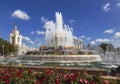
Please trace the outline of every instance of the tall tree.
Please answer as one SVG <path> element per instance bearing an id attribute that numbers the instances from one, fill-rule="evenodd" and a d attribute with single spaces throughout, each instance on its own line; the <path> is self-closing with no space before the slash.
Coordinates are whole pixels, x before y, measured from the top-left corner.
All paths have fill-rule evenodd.
<path id="1" fill-rule="evenodd" d="M 0 38 L 0 54 L 3 55 L 3 52 L 4 52 L 5 56 L 7 54 L 9 54 L 16 51 L 15 46 L 11 44 L 7 41 L 3 40 L 5 39 Z M 3 51 L 3 50 L 4 50 L 4 51 Z"/>

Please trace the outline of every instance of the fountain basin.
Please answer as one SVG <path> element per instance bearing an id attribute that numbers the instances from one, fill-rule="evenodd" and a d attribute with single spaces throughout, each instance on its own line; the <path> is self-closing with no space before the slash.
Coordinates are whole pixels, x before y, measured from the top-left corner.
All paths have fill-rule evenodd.
<path id="1" fill-rule="evenodd" d="M 25 60 L 31 60 L 38 61 L 51 62 L 62 62 L 60 61 L 69 62 L 90 62 L 101 61 L 101 59 L 99 55 L 28 55 L 20 57 L 20 59 Z"/>

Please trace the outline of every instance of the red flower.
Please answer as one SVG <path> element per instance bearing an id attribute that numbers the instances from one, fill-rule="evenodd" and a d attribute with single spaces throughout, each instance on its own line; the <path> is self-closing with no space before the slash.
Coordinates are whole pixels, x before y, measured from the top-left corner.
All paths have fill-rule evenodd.
<path id="1" fill-rule="evenodd" d="M 88 81 L 85 79 L 80 79 L 80 81 L 79 79 L 80 83 L 88 84 Z M 93 82 L 89 83 L 92 84 L 92 83 Z"/>
<path id="2" fill-rule="evenodd" d="M 21 78 L 22 76 L 23 70 L 22 69 L 18 70 L 15 74 L 15 76 Z"/>
<path id="3" fill-rule="evenodd" d="M 7 73 L 7 71 L 5 70 L 1 70 L 2 75 L 3 74 Z"/>
<path id="4" fill-rule="evenodd" d="M 84 78 L 84 83 L 87 84 L 89 82 L 85 79 Z"/>
<path id="5" fill-rule="evenodd" d="M 4 75 L 0 78 L 5 81 L 8 77 L 9 76 Z"/>
<path id="6" fill-rule="evenodd" d="M 46 74 L 50 75 L 54 73 L 53 72 L 52 70 L 46 70 Z"/>
<path id="7" fill-rule="evenodd" d="M 90 84 L 96 84 L 94 82 L 90 82 Z"/>
<path id="8" fill-rule="evenodd" d="M 76 79 L 78 77 L 78 73 L 74 73 L 74 78 Z"/>
<path id="9" fill-rule="evenodd" d="M 60 81 L 56 81 L 55 84 L 60 84 Z"/>
<path id="10" fill-rule="evenodd" d="M 11 79 L 8 79 L 4 82 L 7 84 L 9 84 L 11 81 Z"/>
<path id="11" fill-rule="evenodd" d="M 47 80 L 46 79 L 44 76 L 40 81 L 41 84 L 43 82 Z"/>
<path id="12" fill-rule="evenodd" d="M 56 76 L 56 81 L 59 81 L 59 76 Z"/>
<path id="13" fill-rule="evenodd" d="M 77 77 L 78 76 L 74 74 L 70 74 L 69 79 L 69 81 L 75 81 Z"/>
<path id="14" fill-rule="evenodd" d="M 108 80 L 104 80 L 104 84 L 109 84 L 109 81 Z"/>
<path id="15" fill-rule="evenodd" d="M 56 80 L 55 84 L 60 84 L 60 81 L 59 76 L 56 76 Z"/>
<path id="16" fill-rule="evenodd" d="M 29 68 L 28 73 L 32 74 L 33 72 L 31 68 L 30 70 Z"/>
<path id="17" fill-rule="evenodd" d="M 24 70 L 19 69 L 21 70 L 18 70 L 16 74 L 19 75 L 21 75 L 23 71 Z"/>
<path id="18" fill-rule="evenodd" d="M 40 84 L 39 81 L 36 81 L 35 84 Z"/>
<path id="19" fill-rule="evenodd" d="M 64 80 L 67 80 L 68 74 L 64 74 Z"/>
<path id="20" fill-rule="evenodd" d="M 78 80 L 81 82 L 79 83 L 83 83 L 83 79 Z"/>

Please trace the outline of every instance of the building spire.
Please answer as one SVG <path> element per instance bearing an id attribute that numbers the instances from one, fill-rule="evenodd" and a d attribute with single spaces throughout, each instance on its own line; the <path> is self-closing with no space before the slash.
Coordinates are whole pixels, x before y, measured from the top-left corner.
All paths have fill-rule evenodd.
<path id="1" fill-rule="evenodd" d="M 17 30 L 17 25 L 15 25 L 14 30 Z"/>

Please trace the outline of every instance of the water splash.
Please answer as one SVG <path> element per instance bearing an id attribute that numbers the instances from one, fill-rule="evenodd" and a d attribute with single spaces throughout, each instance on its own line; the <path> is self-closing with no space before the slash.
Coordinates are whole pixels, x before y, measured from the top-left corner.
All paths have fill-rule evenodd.
<path id="1" fill-rule="evenodd" d="M 55 14 L 56 18 L 56 22 L 55 25 L 54 25 L 51 27 L 46 29 L 46 36 L 45 34 L 46 44 L 48 46 L 66 46 L 73 47 L 74 46 L 74 42 L 73 37 L 72 28 L 68 27 L 70 26 L 63 23 L 63 21 L 62 14 L 60 12 L 56 12 Z M 49 23 L 53 23 L 54 24 L 53 22 L 49 22 Z"/>

